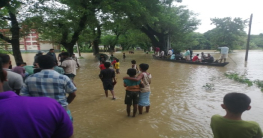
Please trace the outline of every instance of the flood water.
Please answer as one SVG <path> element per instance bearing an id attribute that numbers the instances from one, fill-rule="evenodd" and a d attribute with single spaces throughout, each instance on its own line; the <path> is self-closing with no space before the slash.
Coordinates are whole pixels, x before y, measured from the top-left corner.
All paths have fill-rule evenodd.
<path id="1" fill-rule="evenodd" d="M 213 67 L 160 61 L 152 59 L 151 54 L 148 55 L 141 52 L 137 52 L 133 55 L 126 53 L 126 62 L 120 61 L 120 74 L 117 75 L 117 83 L 115 87 L 116 101 L 111 100 L 111 94 L 109 94 L 109 98 L 105 98 L 101 81 L 98 77 L 99 73 L 98 62 L 91 54 L 81 54 L 85 58 L 80 60 L 81 67 L 77 72 L 75 80 L 77 87 L 77 96 L 69 107 L 72 113 L 74 120 L 74 134 L 75 138 L 132 138 L 136 137 L 141 138 L 210 138 L 213 136 L 210 127 L 210 119 L 212 115 L 217 114 L 224 115 L 225 111 L 220 106 L 225 94 L 231 92 L 239 92 L 244 93 L 251 97 L 252 101 L 251 105 L 252 109 L 243 115 L 243 120 L 252 120 L 258 122 L 263 129 L 263 106 L 261 105 L 263 101 L 263 93 L 255 86 L 248 87 L 246 84 L 241 84 L 225 77 L 224 73 L 228 71 L 235 71 L 242 74 L 246 74 L 249 79 L 253 80 L 258 79 L 263 80 L 263 51 L 250 51 L 248 63 L 244 63 L 245 51 L 236 51 L 235 53 L 229 54 L 230 58 L 226 59 L 231 63 L 224 67 Z M 137 61 L 137 65 L 140 63 L 148 63 L 150 66 L 148 72 L 152 74 L 151 95 L 151 108 L 149 113 L 144 113 L 133 118 L 126 116 L 126 106 L 124 105 L 125 87 L 124 89 L 122 79 L 126 74 L 126 70 L 131 67 L 130 61 L 134 59 Z M 23 54 L 25 62 L 32 63 L 34 54 Z M 210 90 L 203 87 L 207 83 L 212 84 L 214 89 Z M 122 53 L 116 53 L 115 56 L 122 59 Z M 220 55 L 210 51 L 216 59 Z M 194 51 L 194 53 L 199 53 L 202 51 Z"/>

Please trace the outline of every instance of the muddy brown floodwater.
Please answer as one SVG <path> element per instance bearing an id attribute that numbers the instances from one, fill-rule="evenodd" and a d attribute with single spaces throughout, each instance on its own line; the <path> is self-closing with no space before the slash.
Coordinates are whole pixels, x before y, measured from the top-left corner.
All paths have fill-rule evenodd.
<path id="1" fill-rule="evenodd" d="M 152 59 L 151 54 L 147 55 L 141 52 L 137 52 L 133 55 L 127 54 L 126 62 L 120 61 L 120 72 L 122 73 L 117 75 L 117 83 L 115 88 L 115 92 L 117 100 L 113 101 L 111 97 L 105 98 L 101 82 L 98 77 L 99 73 L 98 62 L 91 54 L 82 54 L 85 59 L 80 59 L 81 68 L 77 70 L 77 75 L 75 81 L 78 89 L 76 98 L 69 107 L 74 118 L 74 138 L 132 138 L 136 137 L 141 138 L 210 138 L 213 136 L 210 127 L 210 117 L 215 114 L 225 115 L 225 111 L 220 107 L 224 94 L 231 92 L 241 92 L 246 94 L 251 97 L 252 101 L 251 105 L 253 109 L 243 114 L 243 119 L 257 121 L 263 128 L 263 108 L 262 104 L 263 100 L 263 95 L 259 88 L 255 86 L 248 87 L 247 85 L 236 82 L 225 77 L 224 73 L 228 71 L 235 71 L 242 74 L 246 74 L 249 79 L 254 80 L 258 79 L 263 80 L 263 51 L 250 51 L 249 56 L 249 60 L 246 65 L 244 61 L 245 51 L 237 51 L 231 55 L 227 60 L 231 63 L 224 67 L 212 67 L 159 61 Z M 149 113 L 144 113 L 133 118 L 127 117 L 124 103 L 125 89 L 123 86 L 122 78 L 126 75 L 126 70 L 131 67 L 130 61 L 134 59 L 137 61 L 137 65 L 140 63 L 147 63 L 151 66 L 148 71 L 153 75 L 151 87 L 152 93 L 150 98 L 151 102 L 151 108 Z M 34 54 L 23 54 L 24 60 L 29 63 L 33 62 Z M 203 87 L 206 83 L 213 84 L 214 90 L 208 90 Z M 212 53 L 215 58 L 219 57 L 219 54 L 212 51 L 204 51 Z M 122 59 L 122 53 L 116 53 L 115 56 Z M 194 53 L 199 53 L 202 51 L 194 51 Z"/>

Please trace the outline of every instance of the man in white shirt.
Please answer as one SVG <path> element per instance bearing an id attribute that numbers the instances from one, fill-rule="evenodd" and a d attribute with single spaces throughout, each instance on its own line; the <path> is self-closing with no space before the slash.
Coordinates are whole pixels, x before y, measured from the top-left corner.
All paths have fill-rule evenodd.
<path id="1" fill-rule="evenodd" d="M 221 49 L 221 53 L 220 62 L 221 63 L 224 58 L 224 62 L 225 64 L 226 60 L 229 50 L 229 48 L 225 46 L 221 47 L 218 47 L 218 49 Z"/>
<path id="2" fill-rule="evenodd" d="M 70 57 L 68 52 L 65 52 L 61 54 L 63 61 L 61 65 L 61 66 L 64 70 L 65 74 L 64 75 L 68 76 L 73 82 L 75 75 L 76 77 L 76 72 L 77 64 L 75 60 L 74 60 Z"/>
<path id="3" fill-rule="evenodd" d="M 171 47 L 168 51 L 168 55 L 170 55 L 170 57 L 173 53 Z"/>
<path id="4" fill-rule="evenodd" d="M 5 54 L 0 54 L 0 58 L 2 59 L 2 63 L 1 63 L 3 68 L 7 73 L 7 81 L 4 82 L 3 86 L 3 90 L 6 91 L 15 91 L 18 95 L 20 94 L 20 90 L 23 84 L 23 79 L 21 75 L 11 71 L 12 70 L 8 69 L 11 64 L 10 56 Z"/>

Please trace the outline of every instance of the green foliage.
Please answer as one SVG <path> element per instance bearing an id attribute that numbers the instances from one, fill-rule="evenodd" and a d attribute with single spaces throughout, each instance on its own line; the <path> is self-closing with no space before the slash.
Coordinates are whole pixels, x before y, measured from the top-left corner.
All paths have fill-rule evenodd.
<path id="1" fill-rule="evenodd" d="M 263 48 L 263 33 L 262 33 L 258 35 L 251 35 L 250 46 L 251 49 L 254 49 Z"/>
<path id="2" fill-rule="evenodd" d="M 104 45 L 115 45 L 117 43 L 116 40 L 116 36 L 114 35 L 108 35 L 104 36 L 101 38 L 103 46 Z"/>
<path id="3" fill-rule="evenodd" d="M 214 48 L 215 48 L 219 46 L 228 46 L 231 50 L 236 49 L 240 49 L 245 44 L 246 36 L 244 29 L 246 25 L 247 21 L 240 18 L 236 18 L 232 19 L 231 17 L 227 17 L 223 18 L 215 18 L 211 19 L 212 23 L 210 23 L 216 26 L 216 28 L 209 31 L 204 34 L 211 43 L 213 47 Z"/>
<path id="4" fill-rule="evenodd" d="M 136 48 L 137 47 L 141 47 L 141 49 L 143 49 L 147 50 L 152 46 L 151 43 L 150 39 L 143 33 L 139 30 L 136 30 L 132 29 L 134 30 L 129 30 L 124 34 L 120 36 L 119 40 L 119 44 L 122 46 L 123 50 L 127 50 Z"/>
<path id="5" fill-rule="evenodd" d="M 261 91 L 263 91 L 263 81 L 261 80 L 255 80 L 254 82 L 260 89 L 261 87 Z"/>
<path id="6" fill-rule="evenodd" d="M 203 85 L 203 89 L 204 88 L 207 90 L 214 90 L 214 84 L 210 83 L 205 83 L 207 84 Z"/>
<path id="7" fill-rule="evenodd" d="M 258 80 L 252 81 L 246 78 L 245 75 L 239 75 L 239 73 L 226 73 L 224 74 L 227 78 L 232 79 L 236 81 L 241 83 L 245 83 L 249 85 L 247 86 L 252 86 L 253 84 L 253 83 L 263 91 L 263 82 L 262 80 Z"/>
<path id="8" fill-rule="evenodd" d="M 224 73 L 224 74 L 227 78 L 232 79 L 238 82 L 242 83 L 246 83 L 248 86 L 252 86 L 253 84 L 254 83 L 247 78 L 246 77 L 245 75 L 240 75 L 237 73 Z"/>

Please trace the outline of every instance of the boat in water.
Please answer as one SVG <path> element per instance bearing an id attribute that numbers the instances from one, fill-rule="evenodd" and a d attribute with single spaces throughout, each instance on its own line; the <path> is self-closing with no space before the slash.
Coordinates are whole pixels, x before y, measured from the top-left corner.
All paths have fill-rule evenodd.
<path id="1" fill-rule="evenodd" d="M 228 62 L 223 63 L 219 63 L 213 62 L 214 63 L 202 62 L 195 62 L 183 60 L 174 60 L 163 58 L 157 57 L 153 55 L 153 58 L 157 60 L 167 61 L 171 62 L 175 62 L 189 64 L 201 65 L 210 66 L 214 66 L 223 67 L 228 64 L 230 63 Z"/>

